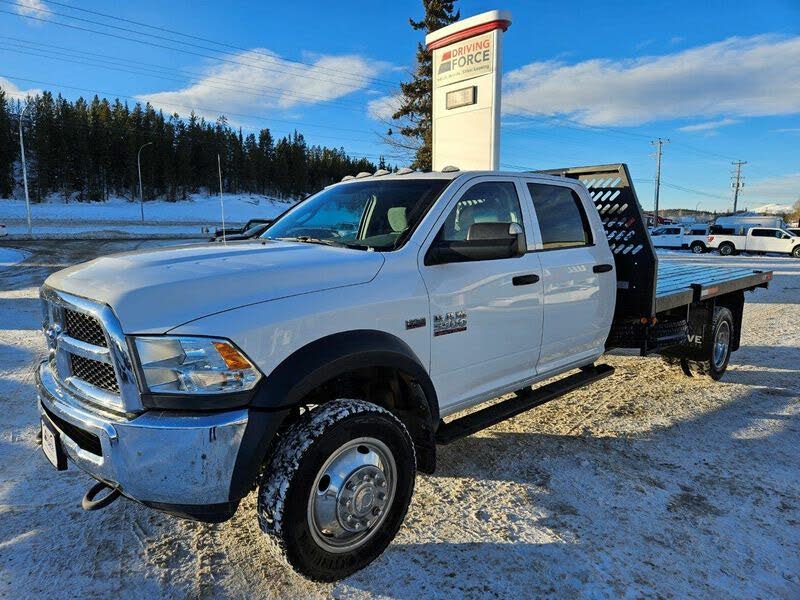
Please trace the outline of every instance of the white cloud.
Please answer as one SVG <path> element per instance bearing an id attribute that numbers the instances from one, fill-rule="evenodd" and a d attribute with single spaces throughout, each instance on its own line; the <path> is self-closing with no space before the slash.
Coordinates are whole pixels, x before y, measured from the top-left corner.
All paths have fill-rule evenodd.
<path id="1" fill-rule="evenodd" d="M 505 79 L 504 111 L 511 114 L 566 115 L 588 125 L 636 125 L 659 120 L 693 117 L 735 117 L 794 114 L 800 112 L 800 37 L 787 38 L 769 35 L 745 38 L 736 37 L 670 54 L 625 60 L 595 59 L 573 64 L 555 61 L 535 62 L 508 73 Z"/>
<path id="2" fill-rule="evenodd" d="M 315 57 L 309 65 L 285 60 L 267 49 L 254 49 L 237 54 L 232 60 L 237 64 L 228 63 L 207 68 L 204 77 L 198 82 L 178 90 L 137 95 L 137 98 L 169 111 L 186 115 L 192 108 L 198 114 L 211 118 L 224 114 L 260 113 L 272 109 L 285 109 L 335 100 L 369 85 L 369 78 L 374 77 L 388 66 L 384 63 L 353 55 Z"/>
<path id="3" fill-rule="evenodd" d="M 47 7 L 41 0 L 16 0 L 15 8 L 18 13 L 25 16 L 32 16 L 40 18 L 47 18 L 49 14 Z"/>
<path id="4" fill-rule="evenodd" d="M 35 96 L 41 93 L 41 89 L 29 89 L 25 90 L 21 89 L 9 80 L 2 77 L 0 77 L 0 87 L 6 94 L 7 100 L 19 100 L 24 102 L 28 96 Z"/>
<path id="5" fill-rule="evenodd" d="M 795 201 L 800 199 L 800 172 L 796 172 L 777 177 L 770 178 L 754 181 L 745 186 L 741 197 L 744 199 L 745 204 L 750 204 L 757 203 L 761 204 L 767 202 L 790 205 Z"/>
<path id="6" fill-rule="evenodd" d="M 391 121 L 393 115 L 399 110 L 402 99 L 402 97 L 399 93 L 394 95 L 384 96 L 368 102 L 367 109 L 369 116 L 373 119 L 384 122 Z"/>
<path id="7" fill-rule="evenodd" d="M 736 119 L 727 118 L 699 123 L 678 128 L 679 131 L 688 132 L 694 132 L 709 131 L 739 123 L 740 121 Z"/>

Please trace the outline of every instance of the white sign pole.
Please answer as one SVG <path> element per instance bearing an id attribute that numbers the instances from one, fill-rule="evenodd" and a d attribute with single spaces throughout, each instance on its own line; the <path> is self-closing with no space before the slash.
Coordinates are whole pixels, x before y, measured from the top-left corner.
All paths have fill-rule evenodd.
<path id="1" fill-rule="evenodd" d="M 438 171 L 449 165 L 456 166 L 463 170 L 498 170 L 500 158 L 500 127 L 502 64 L 502 36 L 511 24 L 511 15 L 507 11 L 493 10 L 449 25 L 426 36 L 427 47 L 432 53 L 433 65 L 432 134 L 433 170 Z"/>

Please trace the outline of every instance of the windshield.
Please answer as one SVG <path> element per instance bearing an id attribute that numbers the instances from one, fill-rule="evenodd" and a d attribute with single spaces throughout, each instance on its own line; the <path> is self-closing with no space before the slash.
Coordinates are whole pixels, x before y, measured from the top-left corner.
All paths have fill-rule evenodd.
<path id="1" fill-rule="evenodd" d="M 364 249 L 391 250 L 401 246 L 445 187 L 451 182 L 447 179 L 429 179 L 401 180 L 393 179 L 382 181 L 373 180 L 335 186 L 321 191 L 302 202 L 279 218 L 264 234 L 262 238 L 329 244 Z"/>

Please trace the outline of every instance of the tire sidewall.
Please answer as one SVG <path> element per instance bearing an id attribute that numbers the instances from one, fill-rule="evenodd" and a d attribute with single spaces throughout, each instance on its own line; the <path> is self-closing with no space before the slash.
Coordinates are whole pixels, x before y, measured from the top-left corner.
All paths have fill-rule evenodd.
<path id="1" fill-rule="evenodd" d="M 719 251 L 720 255 L 725 256 L 729 256 L 733 254 L 734 252 L 734 248 L 731 244 L 727 243 L 723 243 L 719 248 Z"/>
<path id="2" fill-rule="evenodd" d="M 792 250 L 792 251 L 791 255 L 795 258 L 800 258 L 800 244 L 797 244 Z"/>
<path id="3" fill-rule="evenodd" d="M 287 557 L 291 564 L 313 579 L 328 581 L 341 578 L 363 568 L 383 552 L 395 536 L 405 517 L 414 488 L 416 469 L 413 444 L 405 431 L 386 417 L 377 413 L 358 413 L 349 416 L 334 424 L 308 448 L 300 460 L 299 465 L 290 481 L 285 503 L 282 529 Z M 348 442 L 359 437 L 374 437 L 385 443 L 393 455 L 397 469 L 397 484 L 394 498 L 388 514 L 378 530 L 362 545 L 349 552 L 331 553 L 319 546 L 311 535 L 307 512 L 309 499 L 316 476 L 323 465 L 336 450 Z"/>
<path id="4" fill-rule="evenodd" d="M 711 344 L 709 349 L 708 374 L 715 380 L 719 380 L 725 372 L 728 366 L 731 357 L 734 334 L 734 328 L 732 314 L 727 308 L 718 309 L 718 313 L 714 321 Z M 729 330 L 729 340 L 727 352 L 724 362 L 718 369 L 714 362 L 714 350 L 718 333 L 723 323 L 727 323 Z"/>

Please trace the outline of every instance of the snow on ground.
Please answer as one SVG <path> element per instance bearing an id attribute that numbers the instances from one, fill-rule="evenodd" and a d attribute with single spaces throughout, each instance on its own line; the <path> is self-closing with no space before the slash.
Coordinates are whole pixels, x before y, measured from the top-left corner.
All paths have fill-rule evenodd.
<path id="1" fill-rule="evenodd" d="M 140 203 L 117 199 L 99 203 L 59 202 L 55 201 L 31 204 L 33 234 L 76 234 L 88 231 L 113 230 L 136 234 L 161 233 L 199 234 L 202 226 L 214 228 L 222 223 L 222 212 L 219 197 L 202 194 L 194 194 L 186 201 L 173 202 L 159 201 L 149 201 L 144 204 L 144 224 L 141 223 Z M 251 194 L 223 195 L 225 223 L 243 223 L 252 218 L 268 218 L 276 216 L 287 209 L 293 201 Z M 26 206 L 24 201 L 0 199 L 0 222 L 7 225 L 9 235 L 27 234 Z"/>
<path id="2" fill-rule="evenodd" d="M 23 261 L 28 256 L 27 252 L 13 248 L 4 247 L 0 247 L 0 267 L 8 267 Z"/>
<path id="3" fill-rule="evenodd" d="M 143 246 L 144 242 L 29 243 L 33 255 L 24 263 L 0 270 L 0 534 L 0 597 L 323 598 L 561 597 L 800 598 L 800 261 L 758 257 L 664 256 L 662 260 L 776 270 L 770 289 L 748 293 L 742 342 L 722 383 L 684 376 L 655 357 L 608 356 L 617 373 L 610 378 L 439 450 L 437 474 L 419 477 L 406 523 L 386 553 L 367 569 L 339 583 L 321 586 L 297 577 L 270 557 L 258 527 L 252 493 L 231 521 L 218 525 L 197 524 L 165 516 L 123 500 L 100 512 L 84 513 L 78 504 L 91 479 L 74 468 L 59 474 L 49 466 L 35 440 L 38 424 L 33 383 L 33 367 L 45 353 L 36 288 L 51 270 L 100 254 Z"/>

